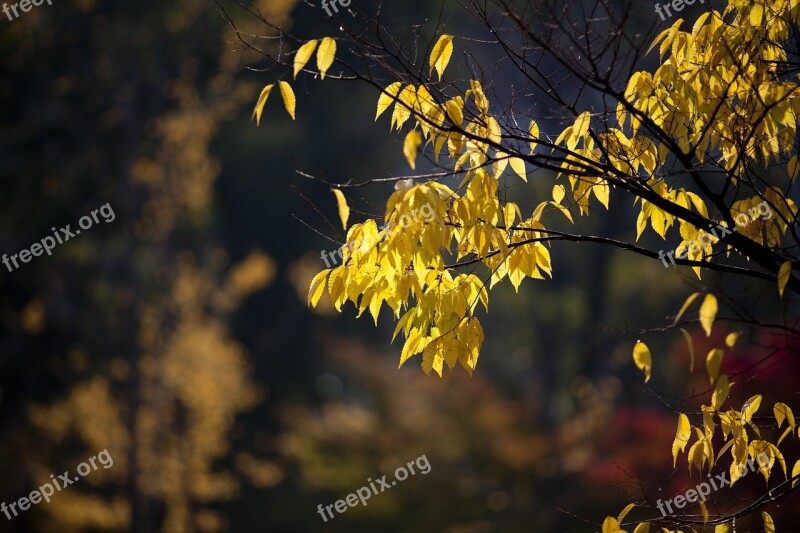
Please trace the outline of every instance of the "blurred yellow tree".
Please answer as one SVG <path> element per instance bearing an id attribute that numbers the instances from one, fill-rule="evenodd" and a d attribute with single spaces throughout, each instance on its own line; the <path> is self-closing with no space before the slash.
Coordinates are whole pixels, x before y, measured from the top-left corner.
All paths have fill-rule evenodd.
<path id="1" fill-rule="evenodd" d="M 88 280 L 92 300 L 83 303 L 96 306 L 103 322 L 89 325 L 104 332 L 101 339 L 82 339 L 67 348 L 70 370 L 83 378 L 52 403 L 30 405 L 27 411 L 34 443 L 27 458 L 34 481 L 47 480 L 50 473 L 68 470 L 104 448 L 114 459 L 113 468 L 98 470 L 39 509 L 35 519 L 40 531 L 120 530 L 185 532 L 226 530 L 229 519 L 211 505 L 235 498 L 241 481 L 231 466 L 267 485 L 276 483 L 281 473 L 255 460 L 235 459 L 231 433 L 237 417 L 257 404 L 264 394 L 254 382 L 244 347 L 233 338 L 226 321 L 246 297 L 272 283 L 276 267 L 273 259 L 257 249 L 238 264 L 231 264 L 227 251 L 203 239 L 213 205 L 214 185 L 221 169 L 211 150 L 221 122 L 234 116 L 254 89 L 234 78 L 255 55 L 231 52 L 225 42 L 225 23 L 201 1 L 191 1 L 167 5 L 156 2 L 140 5 L 147 20 L 158 21 L 147 31 L 170 43 L 171 52 L 192 49 L 206 26 L 216 54 L 210 66 L 182 53 L 175 58 L 160 50 L 143 52 L 160 54 L 164 76 L 155 87 L 119 84 L 122 99 L 130 97 L 126 90 L 163 92 L 163 99 L 140 117 L 110 111 L 107 121 L 112 125 L 128 119 L 133 132 L 123 150 L 131 157 L 115 189 L 118 232 L 135 246 L 120 245 L 120 240 L 102 252 L 126 267 L 124 276 Z M 46 296 L 24 311 L 27 331 L 47 331 Z M 253 7 L 285 24 L 295 1 L 261 1 Z M 100 6 L 82 5 L 88 19 L 101 20 Z M 105 74 L 126 76 L 131 72 L 109 70 Z M 67 260 L 84 261 L 79 251 Z M 145 37 L 137 45 L 152 46 Z M 101 71 L 104 58 L 95 58 Z M 109 29 L 108 39 L 119 37 Z M 99 147 L 87 146 L 86 153 Z"/>

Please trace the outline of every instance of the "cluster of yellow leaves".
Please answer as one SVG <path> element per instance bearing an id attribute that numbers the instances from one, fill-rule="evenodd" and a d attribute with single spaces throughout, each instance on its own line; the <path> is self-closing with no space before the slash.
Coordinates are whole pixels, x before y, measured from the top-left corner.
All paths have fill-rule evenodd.
<path id="1" fill-rule="evenodd" d="M 707 336 L 711 335 L 712 327 L 718 311 L 718 305 L 716 297 L 712 294 L 706 294 L 698 313 L 698 319 Z M 652 371 L 652 355 L 647 345 L 638 340 L 633 349 L 632 357 L 635 364 L 645 375 L 645 382 L 649 381 Z M 696 292 L 687 298 L 675 318 L 673 325 L 676 325 L 684 314 L 695 300 L 702 293 Z M 689 333 L 685 329 L 680 328 L 687 344 L 690 357 L 690 373 L 694 368 L 694 347 Z M 718 374 L 719 365 L 717 351 L 712 349 L 707 358 L 707 365 L 711 371 L 715 366 Z M 732 332 L 726 339 L 728 346 L 733 348 L 738 335 Z"/>
<path id="2" fill-rule="evenodd" d="M 550 252 L 540 240 L 546 238 L 541 218 L 548 205 L 572 220 L 571 214 L 561 203 L 565 192 L 560 185 L 553 190 L 553 201 L 542 202 L 527 219 L 515 203 L 499 201 L 498 182 L 507 167 L 522 179 L 527 180 L 525 162 L 502 151 L 503 138 L 499 122 L 489 113 L 490 103 L 478 81 L 472 80 L 466 93 L 438 103 L 424 85 L 393 83 L 384 89 L 377 102 L 376 120 L 392 107 L 391 128 L 399 130 L 411 123 L 402 148 L 409 165 L 414 169 L 419 148 L 431 145 L 437 161 L 445 147 L 455 170 L 465 175 L 457 190 L 432 181 L 401 188 L 389 198 L 384 219 L 389 229 L 379 230 L 375 219 L 355 224 L 348 229 L 347 242 L 370 243 L 344 252 L 342 266 L 325 270 L 313 278 L 309 293 L 309 305 L 316 305 L 326 288 L 337 311 L 348 300 L 362 313 L 368 308 L 376 322 L 382 305 L 386 302 L 398 320 L 395 336 L 402 330 L 405 340 L 400 359 L 401 366 L 412 355 L 422 354 L 422 369 L 427 373 L 434 369 L 441 377 L 445 362 L 451 368 L 458 362 L 470 373 L 474 370 L 485 334 L 474 313 L 479 301 L 488 309 L 487 284 L 474 274 L 452 275 L 444 257 L 484 264 L 492 271 L 490 287 L 507 277 L 517 290 L 525 276 L 538 279 L 552 275 Z M 428 64 L 442 77 L 452 54 L 453 38 L 445 34 L 435 45 Z M 437 216 L 431 221 L 412 220 L 411 224 L 398 232 L 396 222 L 428 203 Z M 349 211 L 342 191 L 335 190 L 342 223 L 346 226 Z M 532 121 L 529 132 L 538 136 L 538 126 Z"/>
<path id="3" fill-rule="evenodd" d="M 726 349 L 734 348 L 738 338 L 738 333 L 729 333 L 725 339 L 725 347 L 711 349 L 706 358 L 706 371 L 713 389 L 710 404 L 701 406 L 702 424 L 693 426 L 687 414 L 679 413 L 676 433 L 672 446 L 673 461 L 676 466 L 679 454 L 685 452 L 690 474 L 694 466 L 701 475 L 705 467 L 710 472 L 726 452 L 730 452 L 729 478 L 731 487 L 749 468 L 757 468 L 767 483 L 775 465 L 779 464 L 786 478 L 790 478 L 786 461 L 778 447 L 788 435 L 800 437 L 800 431 L 791 408 L 782 401 L 773 405 L 773 413 L 778 431 L 786 424 L 786 428 L 774 443 L 762 437 L 761 430 L 752 420 L 761 406 L 762 396 L 756 395 L 749 398 L 740 409 L 722 409 L 733 385 L 727 374 L 719 374 Z M 698 313 L 699 320 L 707 336 L 711 335 L 713 324 L 718 311 L 717 298 L 708 293 L 703 300 Z M 633 358 L 636 365 L 645 375 L 645 383 L 650 379 L 652 364 L 650 350 L 643 342 L 637 342 L 633 350 Z M 607 517 L 602 530 L 620 532 L 621 518 Z M 694 293 L 688 297 L 676 316 L 675 325 L 701 293 Z M 691 359 L 690 373 L 694 366 L 694 347 L 687 330 L 681 329 L 688 346 Z M 800 459 L 791 470 L 792 488 L 800 481 Z M 721 432 L 723 446 L 716 451 L 713 442 L 718 427 Z M 774 525 L 768 513 L 762 513 L 767 531 L 774 531 Z M 650 524 L 642 521 L 634 531 L 649 531 Z M 708 520 L 708 512 L 703 501 L 697 501 L 706 520 Z M 714 531 L 729 531 L 727 524 L 720 524 Z M 622 517 L 630 510 L 630 506 L 623 511 Z"/>
<path id="4" fill-rule="evenodd" d="M 800 4 L 795 0 L 764 1 L 730 0 L 724 12 L 710 11 L 699 17 L 690 31 L 681 31 L 681 18 L 653 40 L 651 49 L 658 46 L 662 64 L 653 74 L 641 70 L 632 76 L 616 111 L 619 128 L 597 136 L 602 141 L 607 160 L 622 176 L 641 176 L 659 197 L 708 218 L 708 208 L 699 196 L 682 188 L 671 188 L 657 172 L 667 163 L 668 154 L 676 149 L 702 164 L 708 154 L 731 174 L 735 186 L 748 167 L 780 161 L 792 154 L 796 130 L 796 118 L 800 110 L 800 91 L 796 82 L 779 80 L 776 67 L 788 58 L 780 43 L 787 41 L 789 25 L 800 21 Z M 679 256 L 698 261 L 710 256 L 719 240 L 715 234 L 675 217 L 649 202 L 643 200 L 637 223 L 637 240 L 648 224 L 661 238 L 677 221 L 682 239 L 677 251 Z M 785 220 L 793 220 L 798 214 L 797 205 L 778 190 L 768 186 L 755 195 L 734 204 L 730 214 L 733 218 L 765 200 L 781 215 L 738 228 L 747 237 L 762 244 L 777 246 L 788 228 Z M 584 211 L 589 191 L 595 189 L 602 178 L 580 178 L 578 170 L 590 168 L 592 162 L 600 162 L 601 151 L 595 149 L 586 127 L 588 119 L 584 113 L 557 141 L 573 151 L 581 140 L 583 146 L 576 151 L 585 159 L 580 162 L 570 155 L 562 166 L 573 182 L 577 201 Z M 646 136 L 640 128 L 645 117 L 668 134 L 676 144 L 672 146 Z M 797 156 L 793 154 L 787 168 L 792 181 L 800 171 Z M 701 267 L 694 267 L 696 274 L 700 277 Z"/>
<path id="5" fill-rule="evenodd" d="M 482 335 L 460 331 L 461 323 L 479 324 L 472 314 L 471 295 L 486 290 L 475 275 L 454 277 L 445 258 L 455 257 L 457 266 L 484 264 L 490 271 L 489 289 L 507 277 L 517 290 L 524 277 L 540 279 L 553 274 L 542 217 L 546 208 L 559 211 L 572 222 L 572 212 L 563 204 L 567 194 L 582 214 L 589 214 L 591 196 L 608 209 L 614 179 L 635 178 L 661 198 L 710 219 L 707 205 L 695 192 L 670 186 L 660 174 L 672 152 L 680 151 L 702 162 L 708 152 L 737 177 L 755 162 L 774 162 L 791 151 L 796 130 L 795 113 L 800 110 L 800 94 L 794 83 L 777 81 L 775 66 L 786 54 L 775 44 L 788 39 L 787 20 L 798 20 L 797 0 L 782 0 L 760 9 L 743 0 L 731 0 L 724 13 L 713 11 L 700 17 L 691 32 L 680 31 L 681 20 L 654 39 L 663 59 L 656 73 L 635 72 L 616 111 L 618 126 L 600 134 L 592 129 L 592 114 L 584 111 L 552 143 L 553 154 L 563 154 L 560 176 L 568 177 L 569 189 L 559 183 L 552 189 L 552 200 L 539 203 L 527 217 L 515 203 L 501 201 L 497 186 L 506 169 L 527 182 L 526 155 L 511 147 L 479 81 L 473 79 L 462 95 L 434 97 L 425 85 L 397 81 L 384 88 L 378 99 L 375 120 L 391 110 L 390 129 L 405 132 L 402 152 L 411 168 L 416 169 L 419 152 L 430 154 L 438 163 L 444 151 L 452 163 L 451 172 L 464 175 L 456 190 L 433 182 L 419 183 L 394 194 L 387 202 L 386 219 L 403 217 L 426 200 L 436 207 L 436 221 L 416 222 L 407 232 L 379 232 L 373 219 L 350 227 L 347 241 L 367 234 L 375 244 L 347 254 L 343 266 L 320 273 L 311 286 L 310 303 L 315 304 L 326 281 L 337 310 L 347 300 L 376 317 L 383 302 L 390 306 L 398 319 L 405 310 L 403 359 L 422 352 L 424 371 L 439 370 L 453 347 L 438 339 L 447 337 L 460 346 L 460 353 L 470 353 Z M 719 239 L 641 198 L 641 208 L 637 221 L 637 240 L 648 225 L 664 239 L 669 228 L 677 225 L 683 239 L 677 251 L 690 259 L 703 260 L 713 253 Z M 778 190 L 768 188 L 738 201 L 724 217 L 751 212 L 755 205 L 767 200 L 777 216 L 754 220 L 741 233 L 762 244 L 776 245 L 799 209 Z M 428 59 L 429 72 L 443 79 L 454 50 L 454 37 L 443 34 L 436 42 Z M 454 324 L 451 312 L 427 307 L 445 303 L 430 296 L 452 282 L 449 290 L 468 302 L 467 311 Z M 318 50 L 318 66 L 323 74 L 333 60 L 336 43 L 323 41 Z M 641 120 L 650 120 L 672 137 L 674 145 L 644 135 Z M 295 74 L 302 70 L 316 48 L 316 40 L 303 45 L 296 55 Z M 532 120 L 528 128 L 531 155 L 540 141 L 538 125 Z M 637 365 L 649 374 L 649 351 L 638 350 Z M 340 191 L 336 193 L 341 215 L 347 203 Z M 471 372 L 476 358 L 462 357 L 462 362 Z M 792 268 L 789 264 L 779 285 L 781 293 Z M 789 169 L 796 175 L 800 170 L 796 157 Z"/>
<path id="6" fill-rule="evenodd" d="M 453 200 L 455 193 L 446 186 L 431 182 L 396 191 L 391 197 L 386 215 L 387 225 L 380 231 L 374 219 L 352 225 L 348 230 L 347 241 L 364 243 L 352 249 L 344 248 L 342 266 L 321 271 L 312 281 L 309 293 L 309 305 L 316 305 L 326 288 L 337 311 L 348 300 L 359 309 L 359 316 L 368 308 L 376 323 L 383 303 L 391 308 L 398 320 L 395 336 L 402 330 L 406 340 L 401 357 L 401 366 L 410 356 L 421 353 L 423 357 L 423 369 L 427 372 L 434 370 L 441 375 L 445 361 L 451 369 L 457 362 L 470 372 L 475 368 L 480 347 L 483 341 L 483 332 L 479 322 L 473 315 L 479 302 L 488 307 L 488 293 L 482 281 L 473 274 L 463 274 L 453 277 L 445 267 L 440 249 L 448 249 L 461 231 L 451 223 L 454 217 Z M 410 215 L 427 203 L 435 214 L 434 220 L 424 220 Z M 401 217 L 409 220 L 409 224 L 398 224 Z M 417 305 L 408 305 L 413 298 Z"/>
<path id="7" fill-rule="evenodd" d="M 317 49 L 317 66 L 322 80 L 333 63 L 336 52 L 336 43 L 334 39 L 325 36 L 319 44 L 317 40 L 312 40 L 302 45 L 296 53 L 293 65 L 295 79 L 299 72 L 303 70 L 313 54 Z M 291 85 L 285 81 L 279 81 L 278 85 L 285 108 L 290 117 L 295 121 L 296 98 Z M 253 111 L 253 115 L 258 125 L 268 98 L 275 84 L 271 83 L 263 88 Z"/>

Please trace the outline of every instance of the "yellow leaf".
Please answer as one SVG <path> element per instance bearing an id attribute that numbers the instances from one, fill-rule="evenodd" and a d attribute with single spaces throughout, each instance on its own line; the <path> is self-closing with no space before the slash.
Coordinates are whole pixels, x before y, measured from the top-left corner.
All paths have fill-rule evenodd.
<path id="1" fill-rule="evenodd" d="M 574 222 L 570 212 L 567 208 L 559 204 L 554 203 L 550 204 L 555 207 L 565 215 L 574 225 Z"/>
<path id="2" fill-rule="evenodd" d="M 321 79 L 324 79 L 326 73 L 332 64 L 333 64 L 337 47 L 335 40 L 326 36 L 322 41 L 317 52 L 317 65 L 321 75 Z"/>
<path id="3" fill-rule="evenodd" d="M 269 95 L 275 84 L 268 84 L 263 88 L 261 92 L 257 103 L 254 109 L 253 114 L 257 121 L 257 125 L 259 125 L 261 116 L 265 105 Z"/>
<path id="4" fill-rule="evenodd" d="M 618 521 L 612 517 L 607 517 L 604 521 L 602 527 L 602 533 L 620 533 L 620 529 Z"/>
<path id="5" fill-rule="evenodd" d="M 688 442 L 691 435 L 691 428 L 689 420 L 685 414 L 681 413 L 679 419 L 676 435 L 672 446 L 672 450 L 674 461 L 674 466 L 676 465 L 677 459 L 677 454 L 679 450 L 683 452 Z"/>
<path id="6" fill-rule="evenodd" d="M 710 336 L 712 328 L 718 309 L 717 299 L 713 294 L 707 294 L 701 306 L 699 313 L 699 318 L 702 326 L 707 336 Z"/>
<path id="7" fill-rule="evenodd" d="M 764 523 L 765 529 L 765 533 L 775 533 L 775 527 L 774 522 L 771 516 L 766 512 L 762 510 L 762 518 Z"/>
<path id="8" fill-rule="evenodd" d="M 645 383 L 647 383 L 651 376 L 651 371 L 652 363 L 650 350 L 643 342 L 637 342 L 633 349 L 633 359 L 636 365 L 645 375 Z"/>
<path id="9" fill-rule="evenodd" d="M 449 63 L 453 50 L 453 45 L 452 36 L 448 35 L 442 35 L 435 45 L 431 53 L 429 61 L 429 75 L 432 74 L 433 69 L 435 68 L 441 80 L 444 71 Z"/>
<path id="10" fill-rule="evenodd" d="M 790 407 L 784 403 L 775 403 L 773 410 L 779 430 L 785 420 L 788 420 L 790 429 L 794 430 L 795 424 L 795 419 L 792 411 Z"/>
<path id="11" fill-rule="evenodd" d="M 572 136 L 573 128 L 573 126 L 569 126 L 563 131 L 561 133 L 556 140 L 555 143 L 557 145 L 561 144 L 562 142 Z"/>
<path id="12" fill-rule="evenodd" d="M 693 343 L 692 339 L 689 333 L 685 329 L 681 328 L 679 329 L 683 335 L 687 345 L 689 353 L 690 359 L 690 373 L 693 372 L 694 365 L 695 359 L 695 355 Z"/>
<path id="13" fill-rule="evenodd" d="M 314 277 L 310 285 L 308 296 L 308 305 L 315 308 L 324 291 L 326 278 L 332 269 L 325 269 Z"/>
<path id="14" fill-rule="evenodd" d="M 730 386 L 728 378 L 726 374 L 724 374 L 717 380 L 712 397 L 712 405 L 714 409 L 718 411 L 729 394 Z"/>
<path id="15" fill-rule="evenodd" d="M 743 417 L 745 422 L 750 422 L 750 421 L 759 408 L 761 403 L 762 397 L 761 395 L 755 395 L 747 400 L 742 408 Z"/>
<path id="16" fill-rule="evenodd" d="M 698 503 L 701 508 L 701 511 L 703 515 L 703 520 L 705 525 L 708 522 L 709 514 L 708 510 L 705 504 L 702 500 L 698 500 Z"/>
<path id="17" fill-rule="evenodd" d="M 592 187 L 592 191 L 600 202 L 601 202 L 606 209 L 610 208 L 609 207 L 609 202 L 610 188 L 607 183 L 601 183 Z"/>
<path id="18" fill-rule="evenodd" d="M 617 521 L 621 524 L 625 517 L 635 506 L 635 504 L 631 503 L 630 503 L 623 509 L 617 518 Z"/>
<path id="19" fill-rule="evenodd" d="M 565 188 L 562 184 L 558 184 L 553 187 L 552 194 L 553 200 L 559 205 L 565 196 Z"/>
<path id="20" fill-rule="evenodd" d="M 535 139 L 539 138 L 539 128 L 536 122 L 531 121 L 529 128 L 529 134 L 531 138 Z M 532 141 L 528 144 L 530 144 L 531 153 L 533 153 L 536 147 L 537 143 Z"/>
<path id="21" fill-rule="evenodd" d="M 782 264 L 779 270 L 778 277 L 777 275 L 778 283 L 779 295 L 781 298 L 785 288 L 790 278 L 792 267 L 791 261 L 787 261 Z"/>
<path id="22" fill-rule="evenodd" d="M 672 325 L 676 325 L 682 316 L 688 308 L 693 302 L 701 293 L 699 292 L 695 292 L 688 297 L 685 301 L 675 318 Z"/>
<path id="23" fill-rule="evenodd" d="M 378 101 L 377 109 L 375 119 L 376 121 L 383 112 L 390 107 L 392 102 L 397 97 L 403 82 L 394 82 L 387 87 L 381 94 Z"/>
<path id="24" fill-rule="evenodd" d="M 375 295 L 370 302 L 369 307 L 370 313 L 373 317 L 376 327 L 377 325 L 378 318 L 380 310 L 383 300 L 379 295 Z"/>
<path id="25" fill-rule="evenodd" d="M 525 162 L 520 158 L 516 157 L 512 157 L 508 160 L 513 171 L 520 177 L 527 182 Z"/>
<path id="26" fill-rule="evenodd" d="M 338 189 L 333 189 L 333 193 L 335 194 L 337 200 L 338 208 L 340 219 L 345 230 L 347 229 L 347 222 L 349 218 L 350 209 L 342 192 Z"/>
<path id="27" fill-rule="evenodd" d="M 720 524 L 715 526 L 714 533 L 729 533 L 731 527 L 727 524 Z"/>
<path id="28" fill-rule="evenodd" d="M 346 298 L 345 289 L 345 266 L 340 266 L 332 270 L 328 280 L 328 289 L 331 300 L 335 308 L 339 311 L 343 302 Z"/>
<path id="29" fill-rule="evenodd" d="M 318 42 L 317 40 L 311 40 L 300 47 L 295 55 L 294 64 L 294 78 L 296 78 L 297 74 L 303 69 L 309 60 L 317 46 Z"/>
<path id="30" fill-rule="evenodd" d="M 760 26 L 762 18 L 763 18 L 764 10 L 762 5 L 757 3 L 752 3 L 750 13 L 749 15 L 750 21 L 753 26 Z"/>
<path id="31" fill-rule="evenodd" d="M 279 81 L 279 87 L 285 108 L 288 113 L 293 121 L 295 118 L 295 110 L 296 100 L 295 95 L 292 88 L 288 83 L 284 81 Z"/>
<path id="32" fill-rule="evenodd" d="M 452 121 L 454 125 L 460 127 L 463 122 L 463 115 L 462 106 L 460 105 L 460 101 L 453 100 L 449 100 L 446 104 L 446 110 L 448 118 Z"/>
<path id="33" fill-rule="evenodd" d="M 402 126 L 411 116 L 411 111 L 414 107 L 414 102 L 416 98 L 416 91 L 413 85 L 407 85 L 399 94 L 395 104 L 392 119 L 392 126 L 400 130 Z"/>
<path id="34" fill-rule="evenodd" d="M 650 529 L 650 525 L 649 522 L 642 522 L 634 529 L 634 533 L 649 533 Z"/>
<path id="35" fill-rule="evenodd" d="M 724 351 L 720 349 L 713 349 L 709 351 L 706 360 L 706 368 L 709 375 L 711 384 L 714 383 L 719 375 L 720 368 Z"/>
<path id="36" fill-rule="evenodd" d="M 792 488 L 794 488 L 796 484 L 800 481 L 800 460 L 797 460 L 792 469 Z"/>
<path id="37" fill-rule="evenodd" d="M 417 149 L 422 140 L 420 133 L 416 130 L 412 130 L 406 135 L 403 148 L 403 152 L 408 162 L 412 169 L 415 169 L 415 164 Z"/>
<path id="38" fill-rule="evenodd" d="M 586 111 L 579 115 L 576 119 L 574 129 L 572 136 L 576 141 L 580 138 L 585 136 L 588 132 L 590 124 L 591 116 L 590 112 Z"/>
<path id="39" fill-rule="evenodd" d="M 732 332 L 727 335 L 725 339 L 725 343 L 729 348 L 733 348 L 735 345 L 738 339 L 738 333 L 734 332 Z"/>

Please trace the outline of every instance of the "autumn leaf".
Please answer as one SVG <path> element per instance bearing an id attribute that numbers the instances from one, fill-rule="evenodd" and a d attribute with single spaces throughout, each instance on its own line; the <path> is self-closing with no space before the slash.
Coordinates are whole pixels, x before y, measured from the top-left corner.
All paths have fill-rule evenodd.
<path id="1" fill-rule="evenodd" d="M 678 451 L 683 452 L 688 442 L 691 435 L 691 426 L 688 418 L 685 414 L 681 413 L 679 417 L 678 425 L 676 435 L 672 447 L 672 452 L 674 460 L 674 467 L 676 464 Z"/>
<path id="2" fill-rule="evenodd" d="M 516 157 L 511 157 L 509 161 L 510 165 L 512 169 L 522 180 L 527 182 L 526 169 L 525 161 L 520 158 Z"/>
<path id="3" fill-rule="evenodd" d="M 778 283 L 779 295 L 782 299 L 783 292 L 789 280 L 791 275 L 792 265 L 792 261 L 787 261 L 782 264 L 779 270 L 778 277 L 777 275 Z"/>
<path id="4" fill-rule="evenodd" d="M 777 425 L 779 429 L 782 425 L 784 421 L 788 420 L 789 426 L 792 430 L 795 428 L 795 420 L 792 409 L 784 403 L 779 402 L 774 405 L 773 410 L 774 415 L 776 419 Z"/>
<path id="5" fill-rule="evenodd" d="M 310 285 L 308 296 L 308 305 L 311 307 L 316 307 L 319 300 L 324 292 L 326 279 L 331 270 L 329 269 L 325 269 L 314 277 Z"/>
<path id="6" fill-rule="evenodd" d="M 435 45 L 431 53 L 429 61 L 429 75 L 432 74 L 433 69 L 435 68 L 441 80 L 443 74 L 450 60 L 453 50 L 453 38 L 449 35 L 442 35 Z"/>
<path id="7" fill-rule="evenodd" d="M 695 292 L 689 296 L 682 305 L 673 322 L 673 325 L 676 325 L 679 321 L 688 308 L 701 293 L 699 292 Z"/>
<path id="8" fill-rule="evenodd" d="M 454 125 L 459 126 L 463 123 L 463 114 L 462 107 L 457 100 L 450 100 L 445 105 L 448 118 L 449 118 Z"/>
<path id="9" fill-rule="evenodd" d="M 633 352 L 633 359 L 636 365 L 645 375 L 645 383 L 647 383 L 651 376 L 651 371 L 652 363 L 650 350 L 645 343 L 637 342 L 634 347 Z"/>
<path id="10" fill-rule="evenodd" d="M 535 121 L 531 120 L 529 127 L 529 136 L 533 139 L 539 139 L 539 126 Z M 535 149 L 537 144 L 534 140 L 529 143 L 531 153 L 533 153 Z"/>
<path id="11" fill-rule="evenodd" d="M 412 169 L 415 169 L 415 164 L 418 146 L 419 146 L 422 140 L 420 133 L 416 130 L 410 130 L 406 136 L 404 143 L 403 150 L 405 157 Z"/>
<path id="12" fill-rule="evenodd" d="M 765 529 L 765 533 L 775 533 L 775 525 L 773 520 L 769 513 L 763 511 L 761 513 Z"/>
<path id="13" fill-rule="evenodd" d="M 705 524 L 708 522 L 709 518 L 709 512 L 703 500 L 698 500 L 698 505 L 700 506 L 703 517 L 703 523 Z"/>
<path id="14" fill-rule="evenodd" d="M 722 359 L 725 352 L 721 349 L 711 349 L 707 355 L 706 360 L 706 368 L 712 385 L 716 381 L 719 375 Z"/>
<path id="15" fill-rule="evenodd" d="M 621 511 L 617 518 L 617 521 L 621 524 L 629 512 L 635 507 L 635 503 L 630 503 Z"/>
<path id="16" fill-rule="evenodd" d="M 743 406 L 742 411 L 743 417 L 745 422 L 749 422 L 758 410 L 760 406 L 762 399 L 762 395 L 755 395 L 747 400 Z"/>
<path id="17" fill-rule="evenodd" d="M 739 334 L 737 332 L 733 332 L 726 335 L 725 342 L 725 343 L 728 348 L 733 348 L 735 345 L 738 339 Z"/>
<path id="18" fill-rule="evenodd" d="M 604 521 L 602 525 L 602 533 L 622 533 L 618 522 L 614 517 L 607 517 Z"/>
<path id="19" fill-rule="evenodd" d="M 311 40 L 300 47 L 296 53 L 293 66 L 294 70 L 294 78 L 296 78 L 298 73 L 303 69 L 311 57 L 318 44 L 318 40 Z"/>
<path id="20" fill-rule="evenodd" d="M 347 224 L 349 217 L 350 213 L 350 209 L 347 203 L 343 193 L 338 189 L 333 189 L 333 192 L 336 197 L 340 219 L 342 223 L 343 228 L 347 231 Z"/>
<path id="21" fill-rule="evenodd" d="M 387 110 L 399 93 L 402 83 L 400 82 L 394 82 L 387 87 L 381 94 L 378 101 L 375 119 L 377 121 L 381 114 Z"/>
<path id="22" fill-rule="evenodd" d="M 729 381 L 727 375 L 723 374 L 717 381 L 712 396 L 712 407 L 718 411 L 721 407 L 728 396 L 730 388 Z"/>
<path id="23" fill-rule="evenodd" d="M 693 372 L 695 361 L 695 352 L 693 342 L 690 334 L 683 328 L 679 328 L 685 340 L 689 354 L 690 358 L 690 370 L 689 368 L 690 373 Z"/>
<path id="24" fill-rule="evenodd" d="M 258 100 L 253 112 L 253 117 L 256 118 L 257 124 L 258 126 L 260 123 L 260 119 L 262 115 L 263 109 L 266 103 L 270 93 L 274 87 L 274 84 L 269 84 L 263 88 L 261 92 Z"/>
<path id="25" fill-rule="evenodd" d="M 711 294 L 707 294 L 703 302 L 699 311 L 699 318 L 702 326 L 707 336 L 710 336 L 713 324 L 718 310 L 717 298 Z"/>
<path id="26" fill-rule="evenodd" d="M 295 108 L 296 102 L 295 95 L 292 88 L 289 83 L 280 80 L 279 85 L 280 92 L 283 100 L 284 106 L 287 112 L 294 121 L 295 119 Z"/>
<path id="27" fill-rule="evenodd" d="M 317 51 L 317 66 L 322 79 L 324 80 L 325 75 L 334 62 L 337 46 L 335 40 L 329 37 L 324 37 Z"/>
<path id="28" fill-rule="evenodd" d="M 553 187 L 552 194 L 553 199 L 556 204 L 560 204 L 565 196 L 565 189 L 563 185 L 558 184 Z"/>

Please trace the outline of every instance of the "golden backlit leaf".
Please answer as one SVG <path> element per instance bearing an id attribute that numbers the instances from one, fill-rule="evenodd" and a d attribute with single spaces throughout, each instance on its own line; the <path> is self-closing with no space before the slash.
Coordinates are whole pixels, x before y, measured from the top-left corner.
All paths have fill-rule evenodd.
<path id="1" fill-rule="evenodd" d="M 283 100 L 284 106 L 287 112 L 294 121 L 295 119 L 295 114 L 296 100 L 295 95 L 292 88 L 288 83 L 284 81 L 280 81 L 279 86 L 280 92 Z"/>
<path id="2" fill-rule="evenodd" d="M 298 73 L 303 69 L 311 57 L 318 44 L 318 40 L 311 40 L 300 47 L 296 53 L 293 65 L 294 72 L 293 74 L 295 79 Z"/>
<path id="3" fill-rule="evenodd" d="M 329 37 L 324 37 L 317 51 L 317 66 L 320 71 L 321 79 L 324 79 L 327 72 L 334 62 L 337 46 L 335 40 Z"/>
<path id="4" fill-rule="evenodd" d="M 453 53 L 453 38 L 449 35 L 442 35 L 434 46 L 429 59 L 429 76 L 435 68 L 440 78 L 440 81 Z"/>
<path id="5" fill-rule="evenodd" d="M 646 344 L 638 341 L 633 348 L 633 359 L 636 365 L 645 375 L 645 383 L 647 383 L 651 376 L 652 360 L 650 351 Z"/>
<path id="6" fill-rule="evenodd" d="M 702 326 L 707 336 L 710 336 L 713 324 L 718 310 L 717 298 L 711 294 L 707 294 L 703 302 L 699 311 L 699 318 Z"/>
<path id="7" fill-rule="evenodd" d="M 779 296 L 782 298 L 783 293 L 786 286 L 789 280 L 791 275 L 792 265 L 792 261 L 785 261 L 781 266 L 777 277 L 778 281 Z"/>
<path id="8" fill-rule="evenodd" d="M 262 90 L 259 97 L 256 105 L 253 111 L 253 117 L 256 118 L 257 125 L 259 125 L 263 110 L 268 98 L 270 93 L 274 87 L 274 84 L 267 84 Z"/>
<path id="9" fill-rule="evenodd" d="M 336 197 L 340 219 L 342 223 L 343 228 L 347 231 L 347 224 L 349 217 L 350 213 L 350 209 L 343 194 L 341 190 L 337 189 L 333 189 L 333 192 Z"/>
<path id="10" fill-rule="evenodd" d="M 687 414 L 681 413 L 679 419 L 675 438 L 672 447 L 672 452 L 674 460 L 674 466 L 676 465 L 678 452 L 679 451 L 683 452 L 688 442 L 691 435 L 691 427 Z"/>

